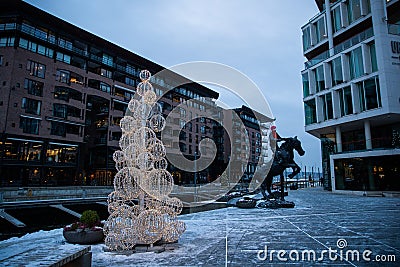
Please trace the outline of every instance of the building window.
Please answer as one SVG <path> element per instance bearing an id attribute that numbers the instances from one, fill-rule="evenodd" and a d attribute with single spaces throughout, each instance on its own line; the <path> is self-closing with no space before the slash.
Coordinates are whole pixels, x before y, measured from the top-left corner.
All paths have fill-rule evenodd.
<path id="1" fill-rule="evenodd" d="M 34 134 L 38 135 L 39 131 L 39 126 L 40 120 L 31 118 L 21 117 L 20 120 L 20 126 L 19 126 L 23 131 L 23 133 Z"/>
<path id="2" fill-rule="evenodd" d="M 315 99 L 312 99 L 304 102 L 305 116 L 305 124 L 307 125 L 318 122 L 317 121 L 316 118 L 316 108 Z"/>
<path id="3" fill-rule="evenodd" d="M 365 133 L 364 129 L 359 129 L 357 130 L 346 132 L 342 132 L 342 146 L 343 152 L 349 151 L 366 150 Z"/>
<path id="4" fill-rule="evenodd" d="M 42 96 L 43 92 L 43 88 L 44 84 L 41 82 L 36 81 L 28 79 L 25 79 L 24 85 L 24 89 L 25 89 L 29 92 L 27 93 L 33 95 L 38 96 Z"/>
<path id="5" fill-rule="evenodd" d="M 316 86 L 316 91 L 319 92 L 325 89 L 324 72 L 323 65 L 321 65 L 314 70 Z"/>
<path id="6" fill-rule="evenodd" d="M 69 64 L 70 64 L 71 60 L 71 56 L 68 55 L 60 52 L 57 52 L 56 55 L 56 60 Z"/>
<path id="7" fill-rule="evenodd" d="M 358 84 L 360 91 L 360 99 L 361 111 L 369 110 L 372 109 L 379 108 L 382 106 L 381 101 L 380 89 L 379 84 L 379 78 L 375 77 L 363 81 L 359 83 Z"/>
<path id="8" fill-rule="evenodd" d="M 314 23 L 316 35 L 316 39 L 317 43 L 318 43 L 324 39 L 326 38 L 325 20 L 325 17 L 321 17 L 316 23 Z"/>
<path id="9" fill-rule="evenodd" d="M 341 10 L 339 6 L 332 11 L 332 21 L 333 31 L 335 32 L 339 31 L 342 27 L 341 22 Z"/>
<path id="10" fill-rule="evenodd" d="M 339 90 L 339 99 L 341 115 L 342 116 L 348 115 L 353 113 L 353 109 L 352 98 L 351 90 L 350 86 L 344 88 Z"/>
<path id="11" fill-rule="evenodd" d="M 335 86 L 343 82 L 342 68 L 342 64 L 341 57 L 336 57 L 338 58 L 333 59 L 331 63 L 331 71 L 332 81 L 332 85 Z"/>
<path id="12" fill-rule="evenodd" d="M 62 104 L 54 103 L 53 106 L 53 116 L 55 117 L 66 118 L 67 116 L 67 109 L 66 105 Z"/>
<path id="13" fill-rule="evenodd" d="M 57 86 L 55 88 L 54 94 L 54 98 L 56 99 L 63 100 L 67 102 L 69 102 L 70 99 L 73 99 L 78 101 L 82 101 L 82 93 L 76 90 L 70 88 Z"/>
<path id="14" fill-rule="evenodd" d="M 53 106 L 53 115 L 54 117 L 58 117 L 66 119 L 69 115 L 69 117 L 73 117 L 80 118 L 81 116 L 81 110 L 78 108 L 71 106 L 63 104 L 54 103 Z"/>
<path id="15" fill-rule="evenodd" d="M 302 75 L 303 92 L 303 96 L 304 98 L 310 95 L 309 86 L 309 82 L 308 73 L 305 73 L 303 74 Z"/>
<path id="16" fill-rule="evenodd" d="M 361 0 L 349 0 L 348 5 L 348 16 L 349 24 L 353 22 L 361 17 Z"/>
<path id="17" fill-rule="evenodd" d="M 108 78 L 112 78 L 112 71 L 101 68 L 100 75 Z"/>
<path id="18" fill-rule="evenodd" d="M 1 37 L 0 40 L 0 47 L 14 46 L 14 44 L 15 38 L 13 37 Z"/>
<path id="19" fill-rule="evenodd" d="M 51 135 L 61 136 L 65 137 L 67 133 L 70 134 L 79 135 L 79 129 L 80 127 L 78 125 L 74 125 L 57 122 L 51 122 Z"/>
<path id="20" fill-rule="evenodd" d="M 100 80 L 89 79 L 88 84 L 89 87 L 97 89 L 104 92 L 110 93 L 111 91 L 111 86 L 109 84 L 99 81 Z"/>
<path id="21" fill-rule="evenodd" d="M 114 110 L 117 110 L 125 112 L 127 110 L 127 106 L 129 105 L 118 102 L 114 101 L 113 104 L 114 102 Z"/>
<path id="22" fill-rule="evenodd" d="M 125 77 L 125 84 L 132 86 L 135 86 L 135 80 L 129 77 Z"/>
<path id="23" fill-rule="evenodd" d="M 40 143 L 33 142 L 27 141 L 22 141 L 12 140 L 8 139 L 4 146 L 4 158 L 8 160 L 34 161 L 40 161 L 41 158 L 43 145 Z"/>
<path id="24" fill-rule="evenodd" d="M 72 50 L 72 42 L 69 41 L 61 37 L 59 37 L 58 40 L 58 46 L 68 50 Z"/>
<path id="25" fill-rule="evenodd" d="M 333 94 L 329 93 L 322 96 L 320 97 L 322 98 L 324 119 L 325 120 L 333 119 L 333 110 L 332 99 L 332 95 Z"/>
<path id="26" fill-rule="evenodd" d="M 99 87 L 100 90 L 104 92 L 110 93 L 111 89 L 111 86 L 106 83 L 102 82 L 100 82 Z"/>
<path id="27" fill-rule="evenodd" d="M 376 55 L 376 51 L 375 44 L 374 42 L 369 45 L 370 50 L 371 60 L 372 72 L 374 72 L 378 71 L 377 60 Z"/>
<path id="28" fill-rule="evenodd" d="M 51 49 L 41 45 L 39 45 L 31 41 L 29 41 L 23 38 L 20 38 L 19 45 L 19 47 L 26 49 L 35 53 L 36 53 L 52 58 L 54 53 L 54 50 Z"/>
<path id="29" fill-rule="evenodd" d="M 58 82 L 69 84 L 70 82 L 70 72 L 65 70 L 57 70 L 56 79 L 56 81 L 60 81 Z"/>
<path id="30" fill-rule="evenodd" d="M 306 27 L 308 28 L 303 29 L 303 33 L 302 37 L 303 43 L 303 51 L 304 51 L 308 50 L 311 46 L 311 31 L 310 27 Z"/>
<path id="31" fill-rule="evenodd" d="M 363 64 L 362 51 L 361 47 L 358 47 L 350 52 L 349 59 L 350 57 L 350 73 L 351 79 L 354 79 L 359 77 L 363 75 L 364 73 L 364 68 Z"/>
<path id="32" fill-rule="evenodd" d="M 0 66 L 2 66 L 3 62 L 3 55 L 0 55 Z"/>
<path id="33" fill-rule="evenodd" d="M 135 67 L 134 67 L 131 65 L 127 64 L 125 70 L 128 74 L 136 75 L 136 72 Z"/>
<path id="34" fill-rule="evenodd" d="M 51 130 L 50 134 L 52 135 L 61 136 L 65 137 L 66 135 L 66 131 L 65 124 L 63 123 L 55 122 L 51 122 Z"/>
<path id="35" fill-rule="evenodd" d="M 67 163 L 71 164 L 76 163 L 77 155 L 77 147 L 73 146 L 66 146 L 53 144 L 49 144 L 49 146 L 46 152 L 46 162 L 61 163 Z"/>
<path id="36" fill-rule="evenodd" d="M 22 98 L 22 103 L 21 107 L 23 110 L 24 108 L 26 113 L 37 115 L 40 115 L 41 111 L 41 101 L 36 100 L 28 98 Z"/>
<path id="37" fill-rule="evenodd" d="M 40 64 L 40 63 L 34 61 L 28 60 L 27 66 L 27 70 L 31 71 L 30 72 L 30 75 L 33 76 L 41 78 L 45 78 L 45 75 L 46 67 L 44 64 Z"/>
<path id="38" fill-rule="evenodd" d="M 113 65 L 113 57 L 105 53 L 103 53 L 102 63 L 112 67 Z"/>

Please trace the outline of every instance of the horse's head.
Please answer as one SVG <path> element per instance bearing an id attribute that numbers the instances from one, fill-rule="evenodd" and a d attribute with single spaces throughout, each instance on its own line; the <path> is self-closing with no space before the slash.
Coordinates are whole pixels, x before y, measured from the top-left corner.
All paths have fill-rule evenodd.
<path id="1" fill-rule="evenodd" d="M 297 139 L 297 136 L 293 137 L 295 138 L 288 138 L 291 146 L 293 148 L 297 151 L 300 156 L 302 156 L 306 153 L 305 152 L 302 147 L 301 145 L 301 141 Z"/>

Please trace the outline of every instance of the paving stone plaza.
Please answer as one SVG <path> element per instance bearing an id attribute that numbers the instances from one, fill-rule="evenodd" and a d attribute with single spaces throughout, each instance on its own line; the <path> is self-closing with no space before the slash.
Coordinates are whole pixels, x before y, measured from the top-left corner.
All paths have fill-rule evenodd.
<path id="1" fill-rule="evenodd" d="M 249 209 L 229 208 L 179 216 L 187 223 L 187 230 L 178 243 L 173 245 L 176 249 L 158 254 L 152 253 L 143 253 L 124 256 L 118 255 L 112 259 L 101 254 L 100 247 L 93 247 L 93 266 L 106 266 L 111 263 L 121 266 L 243 266 L 317 266 L 325 265 L 334 266 L 397 266 L 400 259 L 400 198 L 367 197 L 333 194 L 318 187 L 298 190 L 289 192 L 288 200 L 294 201 L 297 206 L 293 209 Z M 397 262 L 375 262 L 375 255 L 380 255 L 382 259 L 388 260 L 390 254 L 395 256 Z M 348 262 L 345 256 L 348 250 L 359 250 L 359 262 L 348 253 Z M 278 260 L 278 252 L 273 253 L 271 262 L 270 255 L 271 250 L 285 250 L 286 254 L 280 256 L 288 261 Z M 308 260 L 308 252 L 304 254 L 305 261 L 301 261 L 303 251 L 314 251 L 317 258 Z M 295 250 L 300 254 L 297 262 L 295 252 L 289 254 L 291 250 Z M 363 253 L 367 250 L 371 250 L 364 255 L 370 262 L 363 260 Z M 323 256 L 323 260 L 318 260 L 323 250 L 327 251 Z M 269 257 L 265 257 L 265 246 L 267 247 Z M 336 251 L 329 254 L 329 248 Z M 341 252 L 343 256 L 342 261 L 340 257 Z"/>
<path id="2" fill-rule="evenodd" d="M 368 197 L 336 194 L 323 190 L 319 187 L 309 188 L 289 191 L 289 196 L 285 198 L 296 203 L 295 209 L 242 209 L 231 207 L 183 215 L 178 217 L 186 223 L 187 229 L 177 243 L 167 245 L 164 252 L 154 247 L 151 252 L 144 252 L 146 247 L 136 248 L 136 252 L 110 252 L 103 243 L 91 245 L 92 257 L 92 266 L 242 266 L 399 266 L 400 254 L 400 198 L 378 197 Z M 14 266 L 16 261 L 32 262 L 29 266 L 35 266 L 35 257 L 42 258 L 44 252 L 53 255 L 73 252 L 77 250 L 87 249 L 87 246 L 67 244 L 62 235 L 62 228 L 50 231 L 42 231 L 30 234 L 20 238 L 13 238 L 0 242 L 0 263 L 4 266 Z"/>

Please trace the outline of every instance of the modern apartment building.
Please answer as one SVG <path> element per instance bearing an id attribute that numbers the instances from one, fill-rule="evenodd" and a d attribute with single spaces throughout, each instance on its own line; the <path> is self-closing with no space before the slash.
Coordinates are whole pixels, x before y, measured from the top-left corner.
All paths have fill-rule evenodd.
<path id="1" fill-rule="evenodd" d="M 115 150 L 119 149 L 119 141 L 121 134 L 119 123 L 125 112 L 130 99 L 134 96 L 139 79 L 140 70 L 147 69 L 154 74 L 165 68 L 28 4 L 20 0 L 12 1 L 0 0 L 0 7 L 0 187 L 24 187 L 88 185 L 111 186 L 116 172 L 112 156 Z M 216 122 L 206 118 L 206 109 L 216 106 L 212 99 L 218 99 L 218 93 L 196 83 L 188 83 L 178 87 L 173 86 L 185 79 L 176 74 L 170 73 L 165 78 L 159 77 L 152 80 L 157 95 L 162 97 L 160 101 L 165 117 L 179 105 L 191 98 L 191 101 L 178 108 L 180 112 L 170 117 L 165 131 L 171 136 L 163 140 L 165 146 L 177 152 L 181 151 L 187 158 L 192 159 L 198 155 L 199 143 L 202 138 L 214 138 L 213 127 Z M 170 170 L 174 177 L 176 183 L 193 183 L 193 173 L 186 173 L 170 165 Z M 211 167 L 200 172 L 197 177 L 205 180 L 218 175 Z"/>
<path id="2" fill-rule="evenodd" d="M 359 191 L 400 191 L 400 20 L 400 0 L 315 0 L 320 12 L 302 27 L 303 37 L 303 53 L 306 58 L 305 69 L 301 72 L 303 84 L 305 121 L 305 130 L 321 140 L 323 172 L 324 172 L 325 189 Z"/>

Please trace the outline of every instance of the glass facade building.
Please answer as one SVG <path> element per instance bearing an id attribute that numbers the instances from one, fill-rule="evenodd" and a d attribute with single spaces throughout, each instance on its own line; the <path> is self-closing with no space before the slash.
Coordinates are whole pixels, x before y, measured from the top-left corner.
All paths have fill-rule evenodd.
<path id="1" fill-rule="evenodd" d="M 396 48 L 400 41 L 400 33 L 394 29 L 399 25 L 400 11 L 400 1 L 362 0 L 336 1 L 315 0 L 320 12 L 302 27 L 303 35 L 303 52 L 306 59 L 305 67 L 302 72 L 303 96 L 305 119 L 305 130 L 321 140 L 322 160 L 325 188 L 338 191 L 400 191 L 399 135 L 400 129 L 400 50 Z"/>

